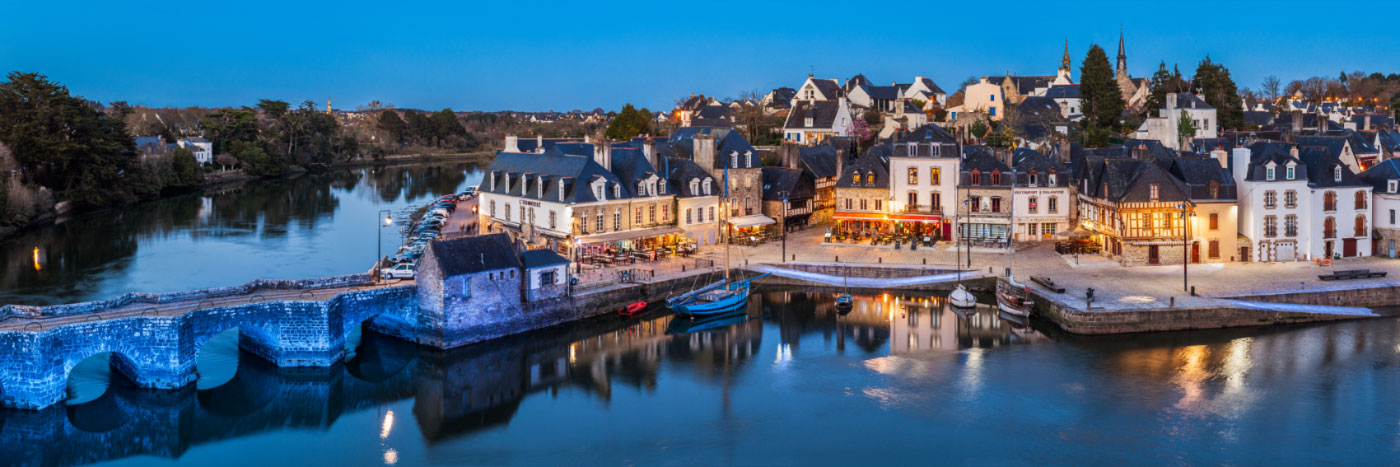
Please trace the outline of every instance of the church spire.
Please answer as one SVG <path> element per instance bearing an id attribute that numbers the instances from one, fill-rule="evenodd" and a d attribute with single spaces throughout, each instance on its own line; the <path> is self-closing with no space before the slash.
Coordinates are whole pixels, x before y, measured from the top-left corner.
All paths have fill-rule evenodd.
<path id="1" fill-rule="evenodd" d="M 1070 70 L 1071 66 L 1071 60 L 1068 48 L 1068 42 L 1066 39 L 1065 44 L 1063 57 L 1062 59 L 1061 70 Z"/>
<path id="2" fill-rule="evenodd" d="M 1126 55 L 1124 45 L 1123 31 L 1120 26 L 1120 36 L 1115 74 L 1126 76 L 1127 72 L 1126 67 Z"/>

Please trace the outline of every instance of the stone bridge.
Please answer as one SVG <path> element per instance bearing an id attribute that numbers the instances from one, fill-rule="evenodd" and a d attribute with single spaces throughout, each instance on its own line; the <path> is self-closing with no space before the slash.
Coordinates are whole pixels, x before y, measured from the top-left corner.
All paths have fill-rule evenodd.
<path id="1" fill-rule="evenodd" d="M 63 401 L 70 370 L 81 361 L 98 353 L 111 352 L 111 366 L 140 388 L 173 389 L 186 387 L 197 380 L 196 356 L 208 339 L 229 329 L 239 329 L 239 347 L 280 367 L 329 367 L 344 358 L 344 337 L 353 329 L 373 319 L 372 327 L 391 335 L 410 338 L 416 322 L 415 287 L 409 282 L 374 284 L 367 273 L 297 281 L 254 281 L 241 286 L 168 294 L 127 294 L 111 300 L 45 307 L 11 306 L 0 307 L 0 406 L 37 410 Z"/>

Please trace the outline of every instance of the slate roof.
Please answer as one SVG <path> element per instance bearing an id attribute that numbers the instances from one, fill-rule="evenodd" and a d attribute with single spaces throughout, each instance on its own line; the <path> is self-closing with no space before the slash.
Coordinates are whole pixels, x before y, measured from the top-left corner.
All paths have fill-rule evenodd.
<path id="1" fill-rule="evenodd" d="M 1352 115 L 1350 119 L 1355 125 L 1359 129 L 1363 128 L 1367 116 L 1370 116 L 1371 129 L 1382 128 L 1390 128 L 1394 127 L 1394 120 L 1392 115 Z"/>
<path id="2" fill-rule="evenodd" d="M 1267 111 L 1244 111 L 1244 118 L 1246 125 L 1257 125 L 1261 127 L 1269 125 L 1274 119 L 1272 113 Z"/>
<path id="3" fill-rule="evenodd" d="M 783 128 L 796 129 L 831 129 L 839 112 L 840 101 L 799 101 L 789 113 Z M 808 117 L 812 118 L 812 123 L 809 127 L 805 121 Z"/>
<path id="4" fill-rule="evenodd" d="M 845 166 L 841 175 L 837 180 L 837 188 L 873 188 L 888 189 L 890 180 L 888 172 L 889 166 L 890 146 L 876 146 L 870 148 L 858 158 Z M 860 184 L 852 184 L 852 175 L 857 172 L 861 174 Z M 874 174 L 876 178 L 875 184 L 867 184 L 867 178 L 868 174 Z"/>
<path id="5" fill-rule="evenodd" d="M 1053 81 L 1055 77 L 1039 76 L 1002 76 L 998 77 L 987 77 L 989 83 L 1001 86 L 1007 79 L 1011 80 L 1013 86 L 1020 95 L 1030 95 L 1036 88 L 1047 87 Z"/>
<path id="6" fill-rule="evenodd" d="M 1295 136 L 1294 141 L 1300 146 L 1311 146 L 1324 148 L 1333 156 L 1340 156 L 1349 139 L 1345 136 L 1323 135 L 1318 135 L 1314 134 L 1310 135 L 1299 134 Z M 1352 151 L 1357 152 L 1354 146 Z"/>
<path id="7" fill-rule="evenodd" d="M 653 175 L 658 175 L 658 171 L 646 159 L 640 149 L 632 147 L 613 147 L 611 151 L 611 171 L 623 186 L 633 188 L 633 196 L 637 195 L 635 191 L 637 181 L 647 178 Z"/>
<path id="8" fill-rule="evenodd" d="M 1081 98 L 1080 89 L 1080 85 L 1074 84 L 1070 85 L 1059 85 L 1051 86 L 1046 92 L 1045 97 L 1056 99 L 1074 99 Z"/>
<path id="9" fill-rule="evenodd" d="M 1048 136 L 1051 130 L 1050 124 L 1064 121 L 1060 107 L 1052 98 L 1041 96 L 1026 97 L 1014 110 L 1020 117 L 1017 129 L 1026 140 L 1039 140 Z"/>
<path id="10" fill-rule="evenodd" d="M 524 268 L 529 269 L 533 269 L 562 264 L 568 264 L 568 260 L 551 249 L 543 248 L 541 249 L 528 250 L 521 254 L 521 258 Z"/>
<path id="11" fill-rule="evenodd" d="M 1010 175 L 1010 167 L 994 156 L 992 152 L 988 150 L 976 150 L 961 162 L 960 186 L 972 186 L 970 179 L 971 173 L 975 170 L 980 174 L 978 186 L 1009 187 L 1013 184 Z M 1000 185 L 993 185 L 989 173 L 998 172 L 1002 173 Z"/>
<path id="12" fill-rule="evenodd" d="M 565 153 L 559 144 L 542 154 L 498 152 L 495 158 L 486 170 L 486 178 L 478 187 L 482 191 L 510 196 L 559 202 L 557 182 L 562 177 L 565 181 L 565 203 L 579 203 L 597 201 L 589 187 L 591 182 L 600 178 L 607 180 L 607 196 L 611 197 L 612 186 L 620 182 L 617 176 L 592 160 L 591 145 L 587 156 Z M 542 182 L 553 184 L 545 187 L 543 199 L 539 195 L 538 184 Z M 632 191 L 625 183 L 621 188 L 624 197 L 631 196 Z M 525 194 L 521 195 L 521 183 L 526 183 Z M 491 189 L 494 178 L 496 189 Z M 530 174 L 527 180 L 524 174 Z"/>
<path id="13" fill-rule="evenodd" d="M 517 258 L 515 247 L 505 233 L 465 237 L 428 243 L 436 261 L 442 278 L 466 274 L 505 269 L 516 269 L 521 267 L 521 261 Z"/>
<path id="14" fill-rule="evenodd" d="M 905 132 L 901 132 L 891 136 L 891 142 L 901 144 L 916 143 L 922 145 L 932 144 L 947 145 L 952 145 L 956 146 L 958 143 L 957 139 L 940 126 L 933 124 L 925 124 Z M 902 155 L 897 152 L 896 155 Z"/>
<path id="15" fill-rule="evenodd" d="M 762 169 L 763 199 L 767 201 L 782 201 L 784 192 L 787 194 L 787 199 L 793 201 L 812 198 L 815 191 L 815 183 L 811 176 L 802 169 L 796 169 L 776 167 L 766 167 Z"/>
<path id="16" fill-rule="evenodd" d="M 846 80 L 845 89 L 848 92 L 863 85 L 868 86 L 872 83 L 864 75 L 859 73 Z"/>
<path id="17" fill-rule="evenodd" d="M 674 157 L 660 159 L 666 173 L 666 178 L 672 187 L 667 191 L 683 198 L 705 196 L 703 192 L 703 183 L 705 179 L 711 178 L 711 196 L 717 195 L 719 187 L 713 176 L 689 159 Z M 695 191 L 691 191 L 690 184 L 691 179 L 697 179 L 701 182 L 697 186 Z"/>
<path id="18" fill-rule="evenodd" d="M 1379 162 L 1368 168 L 1357 176 L 1358 178 L 1371 185 L 1375 193 L 1381 193 L 1388 192 L 1388 181 L 1393 180 L 1400 180 L 1400 159 L 1391 158 Z"/>
<path id="19" fill-rule="evenodd" d="M 923 83 L 930 93 L 937 94 L 946 94 L 931 78 L 925 77 L 920 77 L 917 81 Z M 912 87 L 913 83 L 901 84 L 897 85 L 902 90 Z"/>
<path id="20" fill-rule="evenodd" d="M 1158 202 L 1168 203 L 1188 200 L 1185 184 L 1153 161 L 1134 159 L 1117 159 L 1092 157 L 1087 160 L 1088 196 L 1113 202 L 1151 202 L 1151 186 L 1155 184 L 1158 188 Z"/>
<path id="21" fill-rule="evenodd" d="M 1266 165 L 1272 161 L 1277 168 L 1275 174 L 1275 182 L 1284 182 L 1308 179 L 1308 170 L 1301 160 L 1291 155 L 1292 144 L 1275 141 L 1259 141 L 1247 147 L 1251 152 L 1250 161 L 1245 180 L 1256 182 L 1268 182 Z M 1296 163 L 1295 180 L 1287 180 L 1285 169 L 1289 162 Z"/>
<path id="22" fill-rule="evenodd" d="M 1214 108 L 1193 93 L 1189 92 L 1181 92 L 1177 94 L 1177 108 L 1198 109 L 1212 109 Z"/>
<path id="23" fill-rule="evenodd" d="M 1223 137 L 1217 138 L 1193 138 L 1191 145 L 1194 153 L 1198 154 L 1207 155 L 1218 148 L 1222 149 L 1228 153 L 1232 151 L 1235 146 L 1235 142 L 1233 138 Z"/>
<path id="24" fill-rule="evenodd" d="M 1188 194 L 1193 201 L 1229 201 L 1233 202 L 1237 200 L 1237 192 L 1234 180 L 1228 169 L 1222 167 L 1218 161 L 1214 159 L 1201 157 L 1188 157 L 1172 159 L 1158 159 L 1159 163 L 1165 161 L 1169 166 L 1169 172 L 1184 183 Z M 1209 189 L 1213 182 L 1217 188 L 1216 196 L 1212 197 Z"/>
<path id="25" fill-rule="evenodd" d="M 1015 164 L 1016 178 L 1016 186 L 1029 186 L 1029 172 L 1033 170 L 1040 175 L 1037 186 L 1049 187 L 1049 179 L 1043 175 L 1051 173 L 1057 173 L 1057 186 L 1069 186 L 1072 179 L 1072 175 L 1065 165 L 1054 158 L 1028 148 L 1018 148 L 1013 151 L 1012 158 Z"/>
<path id="26" fill-rule="evenodd" d="M 1338 156 L 1325 147 L 1313 146 L 1299 146 L 1299 157 L 1307 167 L 1309 186 L 1318 188 L 1333 187 L 1348 187 L 1369 186 L 1365 182 L 1358 178 L 1356 174 L 1341 161 Z M 1341 168 L 1341 180 L 1337 182 L 1333 171 L 1336 166 Z"/>
<path id="27" fill-rule="evenodd" d="M 809 77 L 819 93 L 821 94 L 821 99 L 831 100 L 835 100 L 843 95 L 841 86 L 835 80 L 829 79 L 818 79 Z"/>
<path id="28" fill-rule="evenodd" d="M 544 150 L 548 150 L 558 143 L 567 142 L 577 142 L 577 139 L 555 138 L 544 138 L 538 141 L 543 144 L 537 144 L 536 138 L 519 138 L 517 141 L 517 148 L 522 152 L 534 152 L 538 147 L 542 145 Z"/>
<path id="29" fill-rule="evenodd" d="M 812 147 L 803 147 L 799 148 L 799 156 L 802 166 L 816 178 L 824 178 L 837 176 L 836 169 L 836 160 L 838 156 L 836 148 L 828 144 L 823 144 Z"/>
<path id="30" fill-rule="evenodd" d="M 894 100 L 900 98 L 900 91 L 898 87 L 894 86 L 866 86 L 866 93 L 873 99 Z"/>

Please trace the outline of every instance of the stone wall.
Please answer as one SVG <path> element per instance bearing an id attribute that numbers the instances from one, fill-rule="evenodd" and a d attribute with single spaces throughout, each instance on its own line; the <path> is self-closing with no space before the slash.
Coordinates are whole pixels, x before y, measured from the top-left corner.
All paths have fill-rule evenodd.
<path id="1" fill-rule="evenodd" d="M 364 273 L 300 280 L 274 280 L 260 279 L 236 286 L 157 294 L 130 292 L 112 299 L 63 305 L 45 306 L 6 305 L 0 308 L 0 318 L 9 316 L 40 317 L 52 317 L 99 312 L 139 303 L 158 304 L 187 301 L 193 301 L 253 294 L 260 291 L 281 290 L 311 290 L 331 288 L 351 287 L 373 283 L 373 278 L 369 272 Z"/>

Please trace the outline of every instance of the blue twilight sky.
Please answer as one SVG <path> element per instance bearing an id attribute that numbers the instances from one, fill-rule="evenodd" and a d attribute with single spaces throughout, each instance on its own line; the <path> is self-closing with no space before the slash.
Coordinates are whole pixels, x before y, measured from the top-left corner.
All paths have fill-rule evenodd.
<path id="1" fill-rule="evenodd" d="M 1400 73 L 1400 35 L 1393 20 L 1400 8 L 1381 2 L 1364 7 L 1285 1 L 1250 5 L 1227 1 L 1195 2 L 956 2 L 832 3 L 696 2 L 358 2 L 181 2 L 37 1 L 15 0 L 0 10 L 0 69 L 42 72 L 87 98 L 156 106 L 230 106 L 254 104 L 260 97 L 323 103 L 329 96 L 337 108 L 351 109 L 375 99 L 403 108 L 474 110 L 526 110 L 615 109 L 627 102 L 658 109 L 691 92 L 724 97 L 782 86 L 797 87 L 813 67 L 818 76 L 843 79 L 860 72 L 879 85 L 928 75 L 950 93 L 967 76 L 1012 73 L 1053 75 L 1068 39 L 1077 81 L 1079 63 L 1091 43 L 1102 44 L 1114 60 L 1120 23 L 1125 31 L 1129 70 L 1135 76 L 1149 76 L 1160 60 L 1179 64 L 1188 77 L 1205 54 L 1228 66 L 1240 87 L 1256 88 L 1268 73 L 1289 80 L 1356 70 Z"/>

